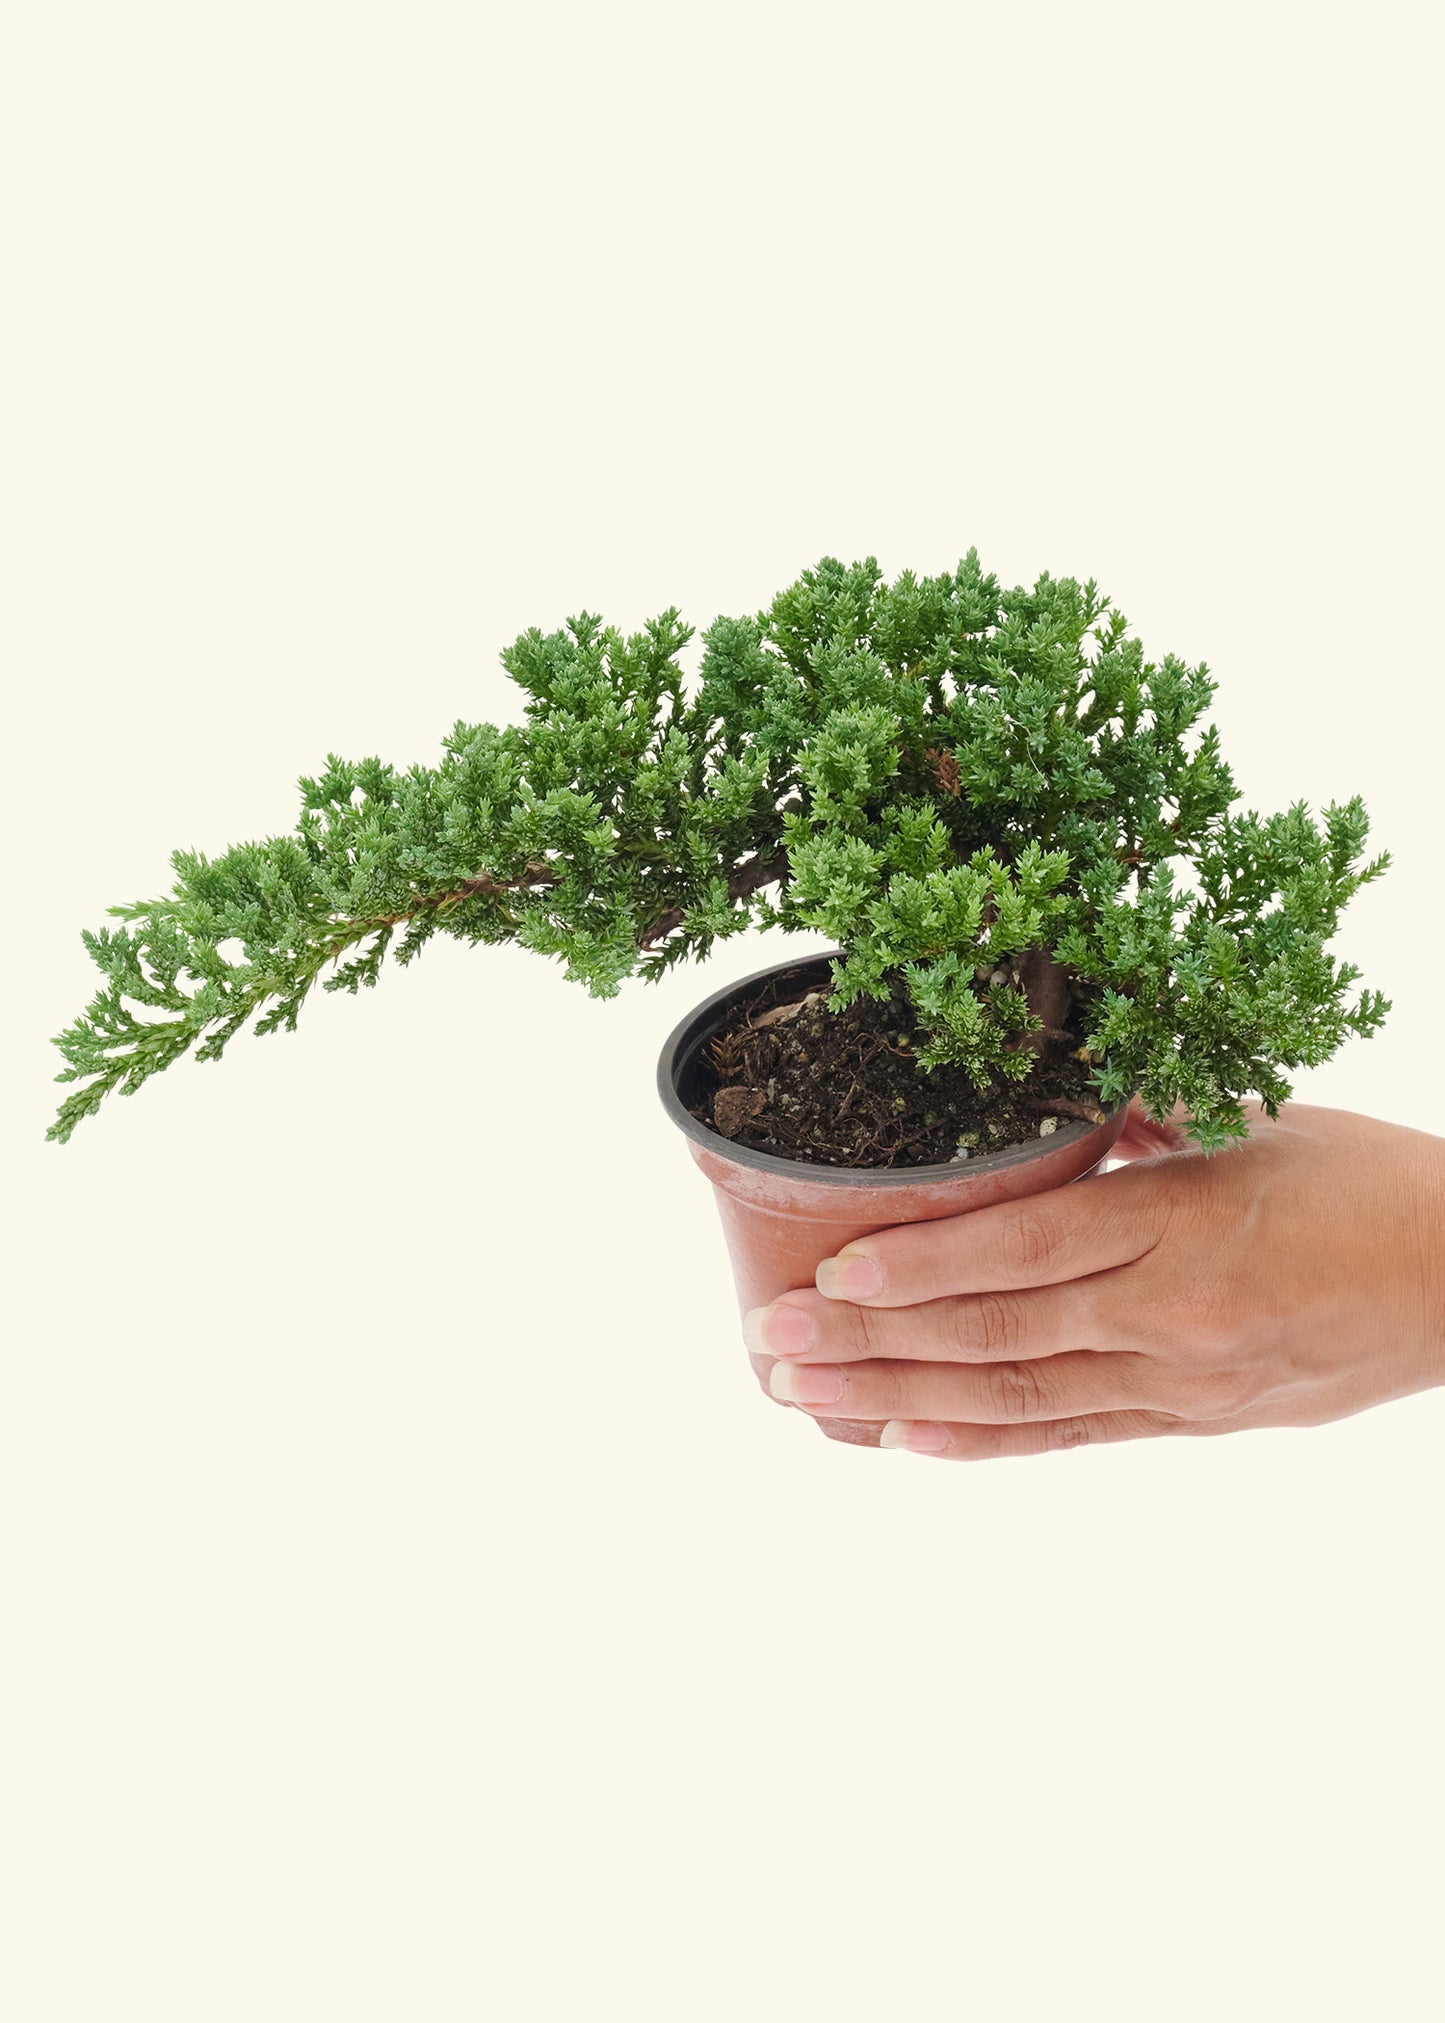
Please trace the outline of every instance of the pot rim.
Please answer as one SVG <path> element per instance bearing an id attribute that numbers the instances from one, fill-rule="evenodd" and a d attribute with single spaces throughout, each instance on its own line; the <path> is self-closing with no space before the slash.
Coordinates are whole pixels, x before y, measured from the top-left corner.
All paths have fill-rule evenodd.
<path id="1" fill-rule="evenodd" d="M 657 1074 L 658 1093 L 671 1120 L 687 1137 L 721 1159 L 766 1173 L 801 1178 L 842 1189 L 917 1187 L 928 1183 L 1008 1170 L 1104 1130 L 1126 1102 L 1101 1103 L 1105 1121 L 1095 1126 L 1079 1119 L 1063 1125 L 1046 1139 L 1036 1138 L 977 1158 L 897 1168 L 874 1167 L 844 1168 L 816 1164 L 740 1146 L 697 1120 L 681 1101 L 676 1086 L 678 1074 L 700 1044 L 720 1023 L 723 1009 L 745 991 L 783 971 L 813 969 L 843 955 L 842 949 L 832 948 L 765 966 L 719 989 L 698 1004 L 677 1024 L 662 1047 Z"/>

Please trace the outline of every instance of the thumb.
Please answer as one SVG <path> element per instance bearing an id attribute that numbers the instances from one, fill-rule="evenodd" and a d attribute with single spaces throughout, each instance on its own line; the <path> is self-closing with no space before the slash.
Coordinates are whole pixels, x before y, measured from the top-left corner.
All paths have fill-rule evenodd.
<path id="1" fill-rule="evenodd" d="M 1191 1142 L 1184 1127 L 1188 1112 L 1182 1104 L 1177 1105 L 1169 1118 L 1159 1121 L 1148 1115 L 1138 1097 L 1131 1102 L 1123 1131 L 1110 1153 L 1110 1159 L 1124 1162 L 1150 1158 L 1185 1149 Z"/>

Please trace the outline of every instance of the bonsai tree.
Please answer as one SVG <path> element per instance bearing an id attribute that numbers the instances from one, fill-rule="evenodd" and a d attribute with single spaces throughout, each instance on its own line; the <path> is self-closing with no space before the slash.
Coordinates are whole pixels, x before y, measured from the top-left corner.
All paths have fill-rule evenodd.
<path id="1" fill-rule="evenodd" d="M 1101 1102 L 1138 1093 L 1155 1117 L 1183 1106 L 1193 1138 L 1209 1149 L 1245 1133 L 1241 1097 L 1257 1092 L 1271 1117 L 1291 1093 L 1285 1070 L 1326 1060 L 1349 1032 L 1371 1033 L 1389 1006 L 1325 951 L 1345 901 L 1388 862 L 1362 860 L 1368 820 L 1360 800 L 1268 816 L 1236 811 L 1237 791 L 1205 714 L 1215 686 L 1204 665 L 1149 659 L 1097 585 L 1042 575 L 1032 588 L 1003 589 L 971 550 L 954 573 L 884 582 L 876 561 L 821 560 L 752 617 L 718 617 L 705 632 L 700 678 L 690 684 L 678 660 L 693 634 L 672 608 L 629 637 L 585 611 L 555 632 L 527 629 L 500 657 L 526 698 L 523 721 L 503 727 L 456 722 L 435 768 L 331 757 L 318 777 L 304 777 L 295 831 L 214 856 L 177 850 L 170 896 L 110 909 L 121 925 L 82 937 L 105 980 L 85 1012 L 58 1038 L 70 1092 L 48 1136 L 63 1142 L 114 1088 L 129 1094 L 188 1051 L 213 1062 L 251 1019 L 258 1034 L 293 1028 L 312 987 L 351 992 L 375 985 L 387 955 L 407 966 L 438 932 L 477 944 L 513 940 L 564 963 L 567 976 L 606 998 L 631 974 L 650 978 L 754 924 L 821 932 L 840 944 L 828 1009 L 905 990 L 917 1015 L 919 1071 L 963 1066 L 976 1084 L 1027 1078 L 1051 1049 L 1085 1047 Z"/>

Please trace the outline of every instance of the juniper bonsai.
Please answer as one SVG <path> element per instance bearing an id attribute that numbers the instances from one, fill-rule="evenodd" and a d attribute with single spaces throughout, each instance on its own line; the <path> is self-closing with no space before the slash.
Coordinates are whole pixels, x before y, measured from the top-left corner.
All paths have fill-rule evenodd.
<path id="1" fill-rule="evenodd" d="M 1263 817 L 1236 809 L 1238 793 L 1205 712 L 1216 687 L 1205 666 L 1149 659 L 1096 583 L 1042 575 L 1032 588 L 1003 589 L 971 550 L 954 573 L 884 582 L 876 561 L 821 560 L 754 617 L 718 617 L 704 633 L 700 678 L 689 683 L 678 658 L 694 633 L 671 608 L 629 637 L 586 611 L 555 632 L 527 629 L 500 657 L 527 699 L 520 724 L 455 724 L 435 768 L 331 757 L 317 778 L 304 777 L 295 831 L 207 856 L 177 850 L 170 896 L 109 909 L 124 924 L 82 936 L 105 981 L 85 1012 L 56 1039 L 75 1083 L 48 1135 L 63 1143 L 113 1088 L 128 1094 L 188 1051 L 213 1061 L 254 1015 L 258 1034 L 293 1028 L 309 992 L 374 986 L 388 951 L 405 966 L 440 932 L 474 944 L 513 940 L 565 963 L 567 976 L 606 998 L 632 973 L 651 978 L 753 924 L 822 932 L 840 943 L 829 1009 L 906 989 L 924 1035 L 919 1070 L 962 1065 L 976 1083 L 1027 1078 L 1048 1048 L 1085 1046 L 1101 1101 L 1138 1091 L 1151 1115 L 1186 1107 L 1194 1139 L 1212 1149 L 1246 1132 L 1241 1097 L 1256 1092 L 1271 1116 L 1291 1093 L 1283 1070 L 1327 1060 L 1348 1033 L 1370 1034 L 1389 1008 L 1378 992 L 1348 995 L 1360 972 L 1325 952 L 1345 901 L 1389 860 L 1362 861 L 1368 822 L 1361 800 Z"/>

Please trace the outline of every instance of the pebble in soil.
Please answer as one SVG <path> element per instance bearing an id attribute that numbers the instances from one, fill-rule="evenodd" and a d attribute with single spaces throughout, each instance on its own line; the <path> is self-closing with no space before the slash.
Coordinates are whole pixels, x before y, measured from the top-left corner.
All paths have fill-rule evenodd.
<path id="1" fill-rule="evenodd" d="M 801 996 L 795 980 L 788 987 L 768 983 L 735 1008 L 732 1019 L 703 1049 L 701 1084 L 690 1107 L 694 1116 L 739 1146 L 813 1163 L 845 1167 L 892 1167 L 959 1162 L 1027 1142 L 1079 1119 L 1102 1115 L 1089 1061 L 1058 1047 L 1038 1057 L 1023 1083 L 999 1076 L 982 1092 L 962 1068 L 922 1070 L 915 1054 L 921 1038 L 911 1004 L 900 986 L 887 1003 L 864 998 L 837 1014 L 826 1009 L 827 983 Z"/>

